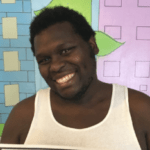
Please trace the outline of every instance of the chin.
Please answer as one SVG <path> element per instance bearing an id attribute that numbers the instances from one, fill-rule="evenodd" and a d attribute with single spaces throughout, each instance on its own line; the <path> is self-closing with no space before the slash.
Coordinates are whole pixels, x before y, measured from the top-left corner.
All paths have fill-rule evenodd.
<path id="1" fill-rule="evenodd" d="M 67 93 L 63 93 L 59 94 L 61 93 L 55 93 L 64 100 L 67 101 L 71 101 L 76 103 L 79 102 L 86 92 L 88 88 L 88 86 L 86 86 L 80 89 L 77 90 L 79 91 L 71 91 L 73 92 L 69 91 Z"/>
<path id="2" fill-rule="evenodd" d="M 68 101 L 77 102 L 78 102 L 82 99 L 86 92 L 92 82 L 93 78 L 92 77 L 90 78 L 89 79 L 86 85 L 80 86 L 79 85 L 73 88 L 69 89 L 65 91 L 55 91 L 55 92 L 58 96 L 64 100 Z"/>
<path id="3" fill-rule="evenodd" d="M 77 96 L 75 96 L 79 94 L 74 92 L 62 93 L 58 93 L 56 92 L 57 95 L 64 100 L 69 101 L 76 101 L 74 100 L 78 97 Z"/>

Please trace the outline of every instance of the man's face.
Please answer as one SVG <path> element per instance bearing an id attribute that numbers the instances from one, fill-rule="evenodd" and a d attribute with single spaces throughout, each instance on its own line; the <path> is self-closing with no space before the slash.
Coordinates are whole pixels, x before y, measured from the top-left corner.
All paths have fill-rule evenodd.
<path id="1" fill-rule="evenodd" d="M 39 69 L 42 76 L 50 87 L 56 93 L 61 97 L 65 99 L 72 99 L 82 91 L 86 89 L 90 85 L 93 80 L 96 80 L 96 68 L 95 63 L 96 65 L 95 59 L 91 58 L 91 50 L 90 45 L 92 47 L 90 43 L 91 42 L 85 42 L 79 35 L 75 33 L 72 27 L 69 22 L 65 22 L 63 23 L 58 23 L 49 27 L 36 36 L 34 40 L 35 54 L 37 61 L 39 65 Z M 93 50 L 92 51 L 94 56 L 95 51 Z"/>

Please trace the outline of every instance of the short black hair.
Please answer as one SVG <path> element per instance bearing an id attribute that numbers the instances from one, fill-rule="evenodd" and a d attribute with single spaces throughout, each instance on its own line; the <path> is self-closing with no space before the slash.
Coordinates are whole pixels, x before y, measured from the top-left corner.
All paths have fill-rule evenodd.
<path id="1" fill-rule="evenodd" d="M 89 40 L 91 36 L 95 36 L 95 33 L 84 17 L 79 13 L 71 9 L 65 7 L 59 6 L 57 7 L 51 8 L 47 8 L 43 10 L 42 11 L 39 15 L 34 18 L 30 26 L 30 37 L 31 49 L 33 53 L 33 54 L 35 57 L 34 41 L 35 36 L 39 34 L 42 31 L 50 26 L 55 24 L 57 23 L 61 23 L 67 21 L 71 24 L 75 32 L 81 36 L 83 40 L 87 41 Z"/>

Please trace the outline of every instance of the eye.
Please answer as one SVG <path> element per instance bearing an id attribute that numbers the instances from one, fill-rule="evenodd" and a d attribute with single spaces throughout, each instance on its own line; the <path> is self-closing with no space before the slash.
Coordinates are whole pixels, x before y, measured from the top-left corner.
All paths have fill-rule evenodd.
<path id="1" fill-rule="evenodd" d="M 39 60 L 39 64 L 47 62 L 50 58 L 46 58 L 44 60 L 43 58 L 40 62 Z"/>
<path id="2" fill-rule="evenodd" d="M 61 53 L 64 54 L 69 52 L 71 50 L 69 49 L 64 49 L 64 51 L 63 49 Z"/>
<path id="3" fill-rule="evenodd" d="M 64 49 L 61 51 L 61 54 L 66 54 L 70 52 L 73 48 L 76 48 L 74 47 L 76 46 Z"/>

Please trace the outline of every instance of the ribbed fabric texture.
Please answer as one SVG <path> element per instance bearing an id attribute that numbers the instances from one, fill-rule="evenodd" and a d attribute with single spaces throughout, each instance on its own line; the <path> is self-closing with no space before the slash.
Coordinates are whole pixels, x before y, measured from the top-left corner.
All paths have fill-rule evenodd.
<path id="1" fill-rule="evenodd" d="M 25 141 L 25 144 L 51 145 L 68 146 L 74 147 L 93 148 L 97 148 L 103 150 L 141 150 L 140 146 L 137 139 L 133 126 L 131 116 L 129 110 L 128 95 L 128 91 L 127 87 L 118 85 L 113 83 L 113 89 L 110 107 L 108 112 L 105 118 L 99 123 L 91 127 L 86 128 L 82 129 L 76 129 L 67 127 L 62 125 L 56 121 L 54 117 L 51 109 L 50 96 L 50 88 L 42 90 L 42 89 L 37 92 L 35 100 L 35 111 L 34 115 L 29 132 Z"/>

